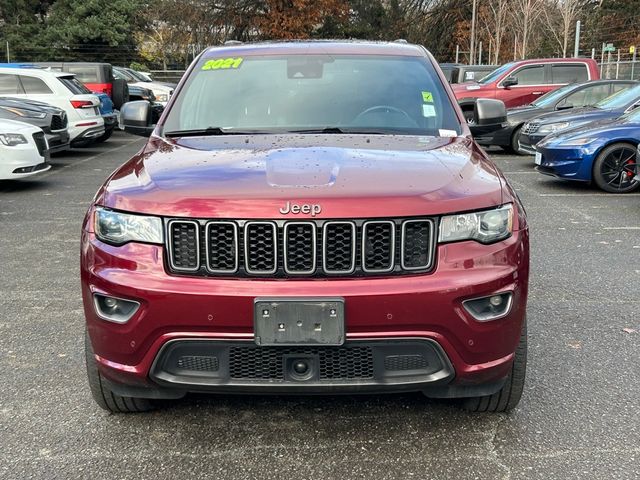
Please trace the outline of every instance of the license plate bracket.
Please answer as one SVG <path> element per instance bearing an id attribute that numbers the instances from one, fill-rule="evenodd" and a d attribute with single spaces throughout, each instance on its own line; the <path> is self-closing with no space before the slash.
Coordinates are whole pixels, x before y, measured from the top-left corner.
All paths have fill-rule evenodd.
<path id="1" fill-rule="evenodd" d="M 535 156 L 535 160 L 534 161 L 535 165 L 541 165 L 542 163 L 542 155 L 540 152 L 536 152 Z"/>
<path id="2" fill-rule="evenodd" d="M 254 324 L 255 344 L 262 346 L 337 345 L 345 344 L 345 328 L 344 299 L 339 297 L 301 298 L 255 298 L 254 303 Z"/>

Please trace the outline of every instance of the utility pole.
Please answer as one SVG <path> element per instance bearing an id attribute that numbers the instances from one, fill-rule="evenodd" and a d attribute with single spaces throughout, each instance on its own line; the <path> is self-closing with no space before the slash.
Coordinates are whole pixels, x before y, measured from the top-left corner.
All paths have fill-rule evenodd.
<path id="1" fill-rule="evenodd" d="M 475 61 L 475 38 L 476 20 L 476 16 L 477 0 L 473 0 L 472 7 L 472 16 L 471 31 L 470 54 L 469 56 L 471 64 Z"/>
<path id="2" fill-rule="evenodd" d="M 7 63 L 10 63 L 10 54 L 9 43 L 10 42 L 6 41 L 6 49 Z"/>
<path id="3" fill-rule="evenodd" d="M 574 58 L 577 58 L 579 54 L 579 43 L 580 41 L 581 23 L 579 19 L 576 23 L 575 46 L 574 44 Z"/>
<path id="4" fill-rule="evenodd" d="M 483 46 L 482 41 L 479 42 L 478 55 L 478 64 L 481 65 L 482 65 L 482 50 Z"/>
<path id="5" fill-rule="evenodd" d="M 604 60 L 605 44 L 603 41 L 602 45 L 601 60 L 601 64 L 600 73 L 601 77 L 602 77 L 604 65 Z"/>
<path id="6" fill-rule="evenodd" d="M 455 64 L 459 63 L 459 55 L 460 49 L 459 45 L 456 45 Z"/>
<path id="7" fill-rule="evenodd" d="M 517 33 L 514 37 L 514 48 L 513 59 L 515 62 L 517 55 L 517 43 L 518 37 Z"/>

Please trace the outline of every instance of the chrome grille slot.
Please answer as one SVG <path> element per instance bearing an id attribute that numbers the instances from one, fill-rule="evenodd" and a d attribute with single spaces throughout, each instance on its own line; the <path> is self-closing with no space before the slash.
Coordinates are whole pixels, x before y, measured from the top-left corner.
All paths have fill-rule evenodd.
<path id="1" fill-rule="evenodd" d="M 540 123 L 528 123 L 526 124 L 525 124 L 522 130 L 523 133 L 528 134 L 534 133 L 537 132 L 540 127 Z"/>
<path id="2" fill-rule="evenodd" d="M 246 222 L 244 232 L 244 245 L 245 267 L 248 274 L 272 274 L 276 272 L 278 268 L 277 257 L 277 229 L 275 223 L 269 222 Z"/>
<path id="3" fill-rule="evenodd" d="M 239 254 L 238 249 L 238 231 L 236 223 L 225 221 L 213 221 L 207 223 L 205 227 L 206 259 L 206 267 L 209 272 L 214 273 L 232 273 L 237 271 Z"/>
<path id="4" fill-rule="evenodd" d="M 196 272 L 200 266 L 199 258 L 200 252 L 199 223 L 189 220 L 173 220 L 168 223 L 169 241 L 169 247 L 170 253 L 169 257 L 171 266 L 174 270 L 181 271 Z"/>
<path id="5" fill-rule="evenodd" d="M 356 252 L 356 229 L 354 223 L 346 221 L 329 221 L 324 224 L 323 237 L 323 268 L 326 274 L 348 274 L 353 272 L 355 268 Z"/>
<path id="6" fill-rule="evenodd" d="M 310 222 L 287 222 L 284 227 L 284 269 L 286 273 L 295 274 L 312 274 L 316 268 L 316 228 L 314 223 Z"/>

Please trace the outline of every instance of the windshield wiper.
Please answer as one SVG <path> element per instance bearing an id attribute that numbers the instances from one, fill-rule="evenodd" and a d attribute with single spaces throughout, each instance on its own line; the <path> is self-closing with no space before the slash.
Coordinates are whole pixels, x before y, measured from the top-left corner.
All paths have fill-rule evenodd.
<path id="1" fill-rule="evenodd" d="M 175 137 L 198 136 L 205 136 L 228 135 L 240 135 L 249 133 L 247 132 L 243 132 L 223 129 L 219 127 L 210 127 L 203 129 L 191 129 L 179 130 L 164 132 L 164 135 L 168 137 Z"/>
<path id="2" fill-rule="evenodd" d="M 311 133 L 334 134 L 341 134 L 345 133 L 341 128 L 337 127 L 322 127 L 318 128 L 302 129 L 287 130 L 287 133 L 302 133 L 302 134 L 306 133 L 313 134 Z"/>

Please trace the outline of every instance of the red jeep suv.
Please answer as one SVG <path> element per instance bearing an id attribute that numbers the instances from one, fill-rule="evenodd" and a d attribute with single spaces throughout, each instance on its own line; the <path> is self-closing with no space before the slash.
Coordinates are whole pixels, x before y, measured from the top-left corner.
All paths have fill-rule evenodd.
<path id="1" fill-rule="evenodd" d="M 457 84 L 452 87 L 467 120 L 473 124 L 473 110 L 475 102 L 478 98 L 490 98 L 502 100 L 508 108 L 516 107 L 529 104 L 546 93 L 567 84 L 595 80 L 600 78 L 597 62 L 593 59 L 579 58 L 568 59 L 560 58 L 525 60 L 511 62 L 501 66 L 477 82 Z"/>
<path id="2" fill-rule="evenodd" d="M 320 42 L 238 44 L 208 49 L 193 62 L 157 124 L 152 126 L 149 102 L 129 102 L 121 111 L 126 130 L 151 137 L 141 151 L 114 172 L 95 196 L 83 225 L 81 255 L 82 292 L 87 325 L 86 362 L 92 395 L 100 407 L 117 413 L 152 409 L 155 399 L 179 398 L 190 392 L 276 394 L 418 392 L 434 398 L 461 398 L 463 406 L 473 411 L 505 411 L 516 407 L 523 389 L 526 360 L 526 310 L 529 268 L 528 232 L 524 209 L 504 176 L 473 141 L 458 105 L 434 58 L 422 47 L 408 43 Z M 506 115 L 501 101 L 478 101 L 475 121 L 493 123 Z"/>

